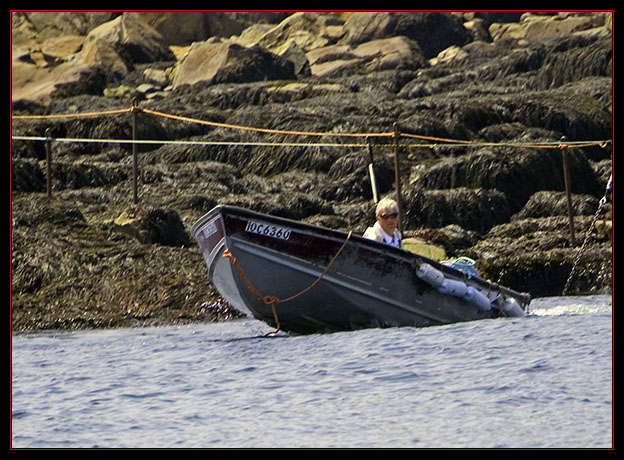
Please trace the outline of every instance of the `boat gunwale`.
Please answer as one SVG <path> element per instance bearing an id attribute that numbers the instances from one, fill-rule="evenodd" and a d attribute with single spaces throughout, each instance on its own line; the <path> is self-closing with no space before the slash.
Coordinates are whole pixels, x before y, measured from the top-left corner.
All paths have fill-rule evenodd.
<path id="1" fill-rule="evenodd" d="M 352 234 L 349 240 L 384 253 L 385 255 L 401 259 L 406 262 L 415 262 L 419 264 L 428 264 L 444 273 L 466 282 L 473 282 L 482 288 L 500 292 L 505 295 L 515 298 L 525 309 L 531 303 L 531 296 L 527 293 L 521 293 L 512 289 L 479 277 L 467 277 L 466 273 L 456 268 L 445 265 L 438 261 L 430 259 L 425 256 L 360 236 Z M 205 224 L 220 215 L 224 218 L 227 214 L 245 218 L 262 219 L 277 225 L 290 227 L 300 232 L 305 232 L 323 237 L 335 239 L 340 242 L 347 240 L 348 232 L 332 229 L 302 222 L 287 218 L 267 214 L 229 205 L 217 205 L 196 221 L 191 230 L 193 236 L 197 239 L 197 234 Z"/>

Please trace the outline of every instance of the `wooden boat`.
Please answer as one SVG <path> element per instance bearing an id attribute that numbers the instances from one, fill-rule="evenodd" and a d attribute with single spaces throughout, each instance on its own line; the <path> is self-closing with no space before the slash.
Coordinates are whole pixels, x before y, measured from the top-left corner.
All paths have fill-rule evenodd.
<path id="1" fill-rule="evenodd" d="M 530 296 L 484 280 L 467 270 L 458 269 L 410 252 L 351 234 L 229 206 L 217 206 L 196 222 L 192 231 L 208 268 L 208 277 L 222 296 L 235 308 L 278 329 L 294 333 L 309 333 L 351 330 L 374 327 L 427 326 L 482 319 L 525 315 L 530 301 Z"/>

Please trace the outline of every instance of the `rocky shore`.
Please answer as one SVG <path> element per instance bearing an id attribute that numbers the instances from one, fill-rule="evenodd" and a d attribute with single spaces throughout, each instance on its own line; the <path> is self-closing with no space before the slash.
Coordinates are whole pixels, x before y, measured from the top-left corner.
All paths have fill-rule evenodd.
<path id="1" fill-rule="evenodd" d="M 402 133 L 399 144 L 405 234 L 441 246 L 448 257 L 474 257 L 483 276 L 535 297 L 561 294 L 576 263 L 568 293 L 612 293 L 611 193 L 605 206 L 599 205 L 612 172 L 612 16 L 610 12 L 556 13 L 486 12 L 324 13 L 232 12 L 12 12 L 12 135 L 60 138 L 132 139 L 132 103 L 138 104 L 137 138 L 145 140 L 196 142 L 139 145 L 139 204 L 133 203 L 131 144 L 52 142 L 52 198 L 46 197 L 46 142 L 13 139 L 11 146 L 11 312 L 13 332 L 46 330 L 178 324 L 235 318 L 241 315 L 220 298 L 208 281 L 204 262 L 189 232 L 194 222 L 216 204 L 230 204 L 339 229 L 361 232 L 372 222 L 374 207 L 368 173 L 368 140 L 372 145 L 379 191 L 383 195 L 394 194 L 393 137 L 346 137 L 344 133 Z M 576 242 L 571 244 L 562 158 L 568 161 Z M 237 129 L 233 126 L 329 135 L 298 135 Z M 59 114 L 91 114 L 83 117 L 47 117 Z"/>

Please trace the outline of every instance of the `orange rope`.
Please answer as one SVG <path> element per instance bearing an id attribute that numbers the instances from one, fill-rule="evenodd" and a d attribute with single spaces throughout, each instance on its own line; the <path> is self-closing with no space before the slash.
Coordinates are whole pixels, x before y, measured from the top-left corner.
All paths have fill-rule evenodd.
<path id="1" fill-rule="evenodd" d="M 393 135 L 393 133 L 339 133 L 317 132 L 294 131 L 252 127 L 223 123 L 210 121 L 200 120 L 182 116 L 168 114 L 148 109 L 142 109 L 143 112 L 154 115 L 178 120 L 203 124 L 218 127 L 259 132 L 277 134 L 301 135 L 316 136 L 331 136 L 354 137 L 371 137 L 375 136 L 380 137 L 388 137 Z"/>
<path id="2" fill-rule="evenodd" d="M 12 119 L 44 119 L 89 117 L 124 113 L 129 112 L 142 112 L 153 115 L 183 121 L 224 128 L 265 133 L 307 136 L 361 137 L 398 137 L 420 139 L 430 141 L 480 146 L 496 146 L 505 145 L 505 143 L 486 142 L 454 139 L 406 133 L 387 132 L 377 133 L 345 133 L 313 132 L 259 128 L 225 123 L 196 119 L 188 117 L 170 114 L 143 108 L 134 105 L 130 108 L 96 112 L 49 115 L 12 115 Z M 554 144 L 508 144 L 517 147 L 543 149 L 577 147 L 581 148 L 596 145 L 604 148 L 610 140 L 588 141 L 584 143 Z"/>
<path id="3" fill-rule="evenodd" d="M 116 114 L 130 112 L 134 109 L 131 106 L 131 108 L 112 110 L 108 111 L 67 114 L 45 115 L 12 115 L 12 119 L 41 119 L 64 118 L 76 118 L 96 116 Z"/>
<path id="4" fill-rule="evenodd" d="M 443 142 L 451 142 L 455 143 L 470 144 L 474 141 L 459 140 L 442 138 L 432 136 L 428 136 L 406 133 L 400 133 L 400 137 L 414 138 L 418 139 L 434 141 Z"/>
<path id="5" fill-rule="evenodd" d="M 232 264 L 237 270 L 239 274 L 251 293 L 266 304 L 271 306 L 277 329 L 270 334 L 276 334 L 281 328 L 275 305 L 293 300 L 311 290 L 327 273 L 337 258 L 341 254 L 352 234 L 350 230 L 347 237 L 337 252 L 332 258 L 322 273 L 308 286 L 299 292 L 291 296 L 284 299 L 281 299 L 275 296 L 263 296 L 253 285 L 246 276 L 244 271 L 240 266 L 236 258 L 229 250 L 225 250 L 223 256 L 225 258 L 229 258 Z"/>

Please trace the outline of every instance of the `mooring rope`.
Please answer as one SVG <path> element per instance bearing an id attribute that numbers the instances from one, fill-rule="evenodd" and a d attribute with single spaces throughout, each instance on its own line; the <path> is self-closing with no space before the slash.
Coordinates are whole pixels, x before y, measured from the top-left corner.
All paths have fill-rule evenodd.
<path id="1" fill-rule="evenodd" d="M 12 119 L 22 120 L 33 119 L 54 119 L 91 117 L 127 113 L 140 112 L 151 115 L 193 123 L 229 129 L 262 133 L 318 137 L 326 136 L 335 137 L 365 138 L 371 137 L 420 139 L 424 141 L 440 143 L 439 145 L 433 144 L 408 145 L 412 147 L 457 146 L 503 146 L 542 149 L 576 147 L 582 148 L 597 145 L 604 149 L 612 140 L 578 141 L 531 143 L 503 143 L 480 141 L 464 140 L 390 131 L 389 132 L 347 133 L 285 130 L 247 126 L 205 120 L 178 115 L 161 112 L 134 105 L 128 108 L 94 112 L 56 114 L 44 115 L 12 115 Z M 151 140 L 147 141 L 103 139 L 97 140 L 75 139 L 76 142 L 104 142 L 127 143 L 180 143 L 183 141 L 165 141 Z M 12 136 L 16 140 L 55 140 L 61 142 L 70 142 L 69 138 L 60 139 L 20 136 Z M 273 145 L 291 146 L 291 144 L 270 143 Z M 347 146 L 353 146 L 362 147 L 368 144 L 355 144 Z M 345 144 L 331 144 L 331 146 L 345 146 Z M 223 143 L 214 144 L 208 143 L 204 145 L 222 145 Z M 260 144 L 245 144 L 249 145 L 262 145 Z"/>
<path id="2" fill-rule="evenodd" d="M 276 325 L 276 330 L 266 335 L 273 335 L 280 331 L 281 327 L 275 307 L 278 304 L 286 303 L 295 299 L 306 293 L 322 280 L 343 250 L 352 235 L 352 231 L 349 231 L 347 236 L 339 249 L 319 276 L 307 287 L 295 294 L 286 298 L 282 299 L 276 296 L 268 295 L 262 295 L 255 287 L 247 277 L 243 269 L 238 262 L 236 257 L 228 250 L 223 251 L 223 258 L 229 258 L 232 265 L 235 267 L 245 284 L 253 295 L 266 304 L 271 306 L 272 311 Z"/>
<path id="3" fill-rule="evenodd" d="M 566 295 L 573 279 L 576 273 L 577 268 L 584 253 L 593 229 L 602 210 L 602 209 L 607 202 L 608 198 L 607 196 L 611 189 L 612 185 L 612 173 L 609 180 L 603 197 L 600 201 L 591 223 L 588 229 L 584 240 L 575 259 L 573 266 L 565 284 L 562 295 Z"/>

